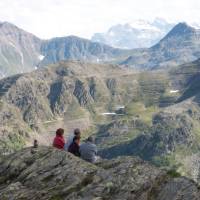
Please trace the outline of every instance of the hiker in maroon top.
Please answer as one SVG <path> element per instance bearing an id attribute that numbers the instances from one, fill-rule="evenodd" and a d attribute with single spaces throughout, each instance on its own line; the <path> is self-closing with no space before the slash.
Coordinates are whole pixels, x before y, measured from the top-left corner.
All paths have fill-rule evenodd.
<path id="1" fill-rule="evenodd" d="M 60 149 L 64 149 L 65 141 L 63 136 L 64 134 L 64 129 L 60 129 L 62 128 L 58 129 L 56 132 L 56 135 L 53 142 L 53 147 Z"/>
<path id="2" fill-rule="evenodd" d="M 75 136 L 73 139 L 73 141 L 70 145 L 68 149 L 68 153 L 69 152 L 75 155 L 76 156 L 80 157 L 79 147 L 80 145 L 80 136 Z"/>

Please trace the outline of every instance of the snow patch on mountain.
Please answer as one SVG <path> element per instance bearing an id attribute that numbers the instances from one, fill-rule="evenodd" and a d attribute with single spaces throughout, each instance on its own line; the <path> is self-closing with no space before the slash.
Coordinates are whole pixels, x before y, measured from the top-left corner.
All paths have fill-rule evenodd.
<path id="1" fill-rule="evenodd" d="M 170 90 L 171 95 L 172 94 L 177 93 L 180 91 L 178 90 Z"/>
<path id="2" fill-rule="evenodd" d="M 200 29 L 200 23 L 194 22 L 196 23 L 190 23 L 190 26 L 196 29 Z"/>
<path id="3" fill-rule="evenodd" d="M 43 55 L 39 55 L 38 58 L 41 62 L 43 60 L 45 56 Z"/>
<path id="4" fill-rule="evenodd" d="M 144 20 L 138 20 L 134 21 L 127 25 L 130 25 L 133 29 L 146 30 L 152 30 L 160 32 L 161 31 L 160 29 L 149 22 Z"/>

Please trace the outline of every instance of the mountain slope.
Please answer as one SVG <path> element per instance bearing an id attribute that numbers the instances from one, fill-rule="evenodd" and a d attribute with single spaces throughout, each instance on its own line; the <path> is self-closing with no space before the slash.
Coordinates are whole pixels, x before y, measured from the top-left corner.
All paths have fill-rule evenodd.
<path id="1" fill-rule="evenodd" d="M 97 42 L 104 43 L 111 46 L 121 48 L 129 49 L 150 47 L 156 44 L 160 40 L 173 28 L 174 24 L 170 23 L 167 22 L 163 19 L 156 18 L 153 22 L 150 22 L 142 20 L 138 20 L 131 23 L 124 24 L 120 24 L 113 26 L 105 33 L 97 33 L 93 35 L 92 40 Z"/>
<path id="2" fill-rule="evenodd" d="M 176 79 L 177 85 L 179 84 L 180 85 L 178 86 L 183 88 L 182 95 L 179 99 L 178 101 L 180 102 L 185 100 L 192 99 L 193 102 L 199 103 L 200 89 L 199 84 L 200 86 L 200 81 L 199 77 L 200 71 L 200 59 L 190 63 L 187 63 L 174 69 L 170 72 L 173 79 Z"/>
<path id="3" fill-rule="evenodd" d="M 40 62 L 40 46 L 42 41 L 40 39 L 33 35 L 19 28 L 14 25 L 7 22 L 3 22 L 1 23 L 0 24 L 0 72 L 2 76 L 5 75 L 24 72 L 29 71 L 34 69 L 36 65 Z"/>
<path id="4" fill-rule="evenodd" d="M 10 139 L 13 136 L 20 136 L 25 143 L 30 142 L 33 137 L 36 137 L 35 133 L 42 137 L 47 137 L 43 133 L 48 123 L 54 121 L 60 123 L 60 126 L 68 127 L 68 122 L 72 120 L 83 119 L 84 124 L 80 124 L 77 121 L 74 126 L 80 126 L 81 130 L 86 125 L 93 125 L 101 123 L 101 118 L 105 119 L 102 113 L 115 112 L 120 105 L 125 105 L 139 100 L 145 106 L 158 105 L 160 97 L 166 92 L 168 85 L 166 75 L 161 73 L 151 74 L 153 73 L 139 73 L 132 70 L 119 68 L 118 66 L 105 64 L 92 64 L 88 63 L 71 61 L 72 62 L 61 62 L 46 68 L 42 68 L 31 73 L 16 75 L 0 80 L 0 95 L 1 103 L 0 105 L 2 129 L 2 137 L 0 141 L 2 149 L 9 149 L 14 140 Z M 49 142 L 46 138 L 45 144 Z M 53 128 L 49 130 L 52 132 Z"/>
<path id="5" fill-rule="evenodd" d="M 75 199 L 79 200 L 84 199 L 119 199 L 147 200 L 151 199 L 158 200 L 164 200 L 179 199 L 181 196 L 181 200 L 200 200 L 200 192 L 198 186 L 192 181 L 186 178 L 180 176 L 176 173 L 172 171 L 167 172 L 159 169 L 139 159 L 130 157 L 123 157 L 111 160 L 112 161 L 103 161 L 95 165 L 86 162 L 73 156 L 72 154 L 51 148 L 43 147 L 36 149 L 25 149 L 18 152 L 0 159 L 0 198 L 5 200 L 10 199 L 30 199 L 34 200 L 39 199 L 44 200 L 48 199 L 55 200 L 60 200 Z"/>
<path id="6" fill-rule="evenodd" d="M 180 163 L 184 165 L 182 156 L 187 156 L 188 159 L 193 158 L 199 150 L 200 138 L 200 129 L 199 127 L 200 111 L 199 107 L 195 100 L 188 97 L 181 100 L 191 83 L 190 78 L 198 75 L 198 61 L 194 63 L 190 74 L 186 73 L 188 69 L 187 65 L 178 67 L 169 73 L 157 71 L 140 72 L 112 65 L 104 64 L 95 64 L 71 61 L 72 62 L 61 62 L 48 67 L 42 68 L 30 73 L 17 75 L 0 80 L 0 149 L 0 154 L 11 152 L 31 144 L 33 139 L 37 138 L 40 144 L 51 145 L 56 128 L 63 127 L 66 131 L 66 135 L 72 131 L 76 127 L 80 128 L 83 132 L 83 138 L 92 134 L 96 135 L 98 146 L 101 151 L 103 156 L 110 158 L 120 155 L 136 155 L 160 165 L 179 166 Z M 191 174 L 185 171 L 189 169 L 187 166 L 179 172 L 191 177 Z M 195 162 L 191 167 L 197 172 Z M 192 177 L 197 180 L 197 173 Z M 175 71 L 180 69 L 183 73 Z M 175 155 L 179 159 L 174 159 Z M 180 90 L 174 94 L 176 90 Z"/>
<path id="7" fill-rule="evenodd" d="M 200 120 L 200 106 L 199 108 L 200 96 L 199 88 L 200 82 L 199 78 L 200 66 L 200 62 L 199 60 L 179 66 L 169 71 L 170 86 L 174 89 L 172 91 L 179 94 L 176 101 L 171 105 L 167 105 L 158 109 L 153 112 L 147 108 L 142 108 L 141 104 L 136 104 L 133 106 L 133 113 L 129 118 L 119 119 L 101 126 L 96 135 L 99 149 L 100 148 L 101 156 L 105 158 L 114 158 L 123 155 L 132 155 L 141 157 L 143 159 L 148 160 L 159 166 L 166 167 L 172 166 L 185 176 L 192 177 L 195 181 L 199 182 L 200 166 L 199 154 L 200 144 L 200 128 L 199 124 Z M 130 105 L 125 110 L 126 114 L 130 113 Z"/>
<path id="8" fill-rule="evenodd" d="M 81 38 L 73 36 L 58 38 L 54 38 L 50 40 L 44 40 L 40 39 L 33 35 L 19 28 L 14 25 L 7 22 L 2 22 L 0 25 L 0 77 L 26 72 L 32 71 L 39 67 L 45 66 L 49 64 L 53 64 L 63 60 L 81 60 L 95 62 L 95 63 L 102 62 L 109 62 L 117 60 L 121 57 L 125 57 L 129 55 L 129 51 L 122 50 L 113 48 L 106 45 L 94 42 Z"/>
<path id="9" fill-rule="evenodd" d="M 79 60 L 97 63 L 119 63 L 123 65 L 128 65 L 135 68 L 144 69 L 153 69 L 170 67 L 197 59 L 200 55 L 199 48 L 200 44 L 199 39 L 200 31 L 189 26 L 184 23 L 179 24 L 156 45 L 148 49 L 123 50 L 115 48 L 102 44 L 73 36 L 59 38 L 55 38 L 48 40 L 42 40 L 27 32 L 7 22 L 5 22 L 0 24 L 0 72 L 1 76 L 5 76 L 13 74 L 32 71 L 34 69 L 56 63 L 63 60 Z"/>
<path id="10" fill-rule="evenodd" d="M 159 43 L 152 47 L 148 49 L 144 49 L 136 52 L 131 56 L 125 60 L 122 64 L 131 65 L 129 66 L 140 68 L 150 69 L 167 68 L 175 66 L 196 60 L 200 57 L 200 30 L 189 26 L 185 23 L 180 23 L 174 27 Z"/>
<path id="11" fill-rule="evenodd" d="M 127 55 L 129 51 L 122 50 L 113 48 L 106 45 L 95 42 L 90 42 L 92 41 L 73 36 L 68 36 L 70 37 L 54 38 L 53 39 L 43 42 L 43 43 L 41 47 L 41 52 L 43 56 L 44 54 L 44 59 L 41 61 L 40 66 L 42 66 L 50 64 L 54 64 L 60 61 L 65 60 L 78 60 L 94 62 L 96 63 L 103 62 L 113 61 L 119 57 Z"/>

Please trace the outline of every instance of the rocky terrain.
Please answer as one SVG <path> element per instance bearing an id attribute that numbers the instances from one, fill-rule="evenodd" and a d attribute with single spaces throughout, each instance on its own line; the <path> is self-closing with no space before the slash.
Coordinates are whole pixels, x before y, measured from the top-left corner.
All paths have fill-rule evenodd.
<path id="1" fill-rule="evenodd" d="M 25 146 L 30 146 L 35 138 L 38 139 L 40 144 L 51 145 L 55 130 L 59 127 L 64 127 L 67 135 L 75 128 L 80 127 L 83 132 L 83 138 L 92 134 L 96 137 L 96 141 L 102 157 L 109 158 L 126 155 L 131 156 L 138 156 L 159 166 L 169 167 L 173 167 L 186 176 L 191 177 L 195 180 L 199 180 L 199 170 L 196 164 L 188 166 L 186 163 L 190 160 L 195 164 L 195 155 L 198 155 L 200 139 L 200 128 L 199 124 L 200 116 L 200 111 L 198 101 L 199 92 L 198 87 L 199 60 L 177 67 L 170 71 L 158 71 L 140 72 L 110 64 L 92 64 L 78 61 L 62 62 L 42 68 L 30 73 L 17 75 L 0 80 L 0 116 L 1 126 L 0 148 L 1 154 L 6 154 L 12 152 Z M 191 168 L 195 169 L 196 172 L 191 174 Z"/>
<path id="2" fill-rule="evenodd" d="M 140 100 L 143 105 L 150 105 L 158 102 L 159 97 L 163 95 L 167 89 L 168 83 L 163 82 L 164 76 L 162 73 L 153 75 L 152 73 L 140 73 L 127 69 L 122 69 L 114 65 L 108 65 L 92 64 L 73 61 L 75 62 L 64 62 L 40 69 L 35 72 L 13 76 L 0 80 L 1 104 L 0 103 L 1 116 L 1 132 L 2 136 L 0 141 L 2 149 L 10 149 L 17 148 L 27 142 L 32 140 L 39 133 L 38 137 L 42 137 L 46 144 L 51 142 L 45 134 L 47 126 L 53 123 L 59 122 L 61 126 L 68 127 L 71 120 L 80 120 L 85 121 L 85 124 L 95 126 L 102 123 L 107 120 L 103 113 L 116 111 L 118 105 L 132 105 L 132 102 Z M 86 126 L 76 121 L 76 126 Z M 151 81 L 151 87 L 146 87 Z M 157 94 L 156 98 L 154 94 Z"/>
<path id="3" fill-rule="evenodd" d="M 143 159 L 148 160 L 159 166 L 174 167 L 181 173 L 192 178 L 198 182 L 200 175 L 198 154 L 200 141 L 199 138 L 200 134 L 199 123 L 200 116 L 199 103 L 199 72 L 200 68 L 199 59 L 197 61 L 180 66 L 170 71 L 169 76 L 172 81 L 171 83 L 179 94 L 176 101 L 171 105 L 162 106 L 156 109 L 148 108 L 141 108 L 142 104 L 136 104 L 132 111 L 130 109 L 125 110 L 129 117 L 121 120 L 116 120 L 111 123 L 108 123 L 100 128 L 97 133 L 97 142 L 99 146 L 101 156 L 107 158 L 113 158 L 122 155 L 135 155 L 139 156 Z"/>
<path id="4" fill-rule="evenodd" d="M 37 138 L 41 144 L 50 145 L 56 128 L 61 127 L 65 127 L 67 135 L 73 128 L 78 127 L 86 131 L 84 135 L 93 134 L 96 136 L 97 143 L 103 157 L 112 158 L 121 155 L 137 155 L 144 159 L 149 160 L 159 165 L 177 165 L 171 157 L 175 155 L 181 155 L 183 151 L 188 151 L 187 156 L 191 156 L 197 152 L 199 148 L 200 135 L 199 130 L 199 109 L 194 97 L 199 90 L 194 90 L 193 96 L 186 96 L 189 87 L 191 92 L 194 84 L 195 87 L 199 83 L 193 84 L 197 80 L 191 77 L 197 76 L 199 69 L 199 61 L 185 65 L 172 70 L 170 73 L 164 72 L 138 72 L 127 69 L 122 69 L 117 66 L 112 65 L 92 64 L 73 61 L 75 62 L 62 62 L 49 67 L 40 69 L 34 72 L 21 75 L 17 75 L 0 80 L 1 102 L 1 134 L 0 145 L 2 153 L 11 151 L 22 148 L 23 146 L 32 144 L 33 139 Z M 169 93 L 173 89 L 180 90 L 177 94 Z M 107 117 L 104 113 L 114 113 L 115 114 Z M 190 65 L 190 73 L 186 73 Z M 121 111 L 118 107 L 124 107 Z"/>
<path id="5" fill-rule="evenodd" d="M 184 147 L 188 146 L 188 148 L 192 148 L 195 142 L 194 136 L 192 132 L 193 125 L 187 117 L 183 115 L 172 115 L 165 113 L 159 113 L 153 117 L 153 124 L 151 128 L 143 128 L 140 126 L 142 134 L 140 134 L 134 139 L 130 142 L 118 145 L 114 145 L 111 149 L 103 150 L 101 153 L 102 156 L 106 158 L 112 158 L 121 155 L 137 155 L 146 160 L 151 160 L 155 158 L 160 157 L 175 151 L 179 145 L 184 145 Z"/>
<path id="6" fill-rule="evenodd" d="M 43 40 L 7 22 L 1 22 L 0 27 L 0 77 L 4 77 L 0 81 L 0 199 L 48 199 L 52 200 L 71 199 L 91 199 L 95 200 L 118 199 L 158 200 L 179 199 L 200 199 L 199 182 L 200 184 L 200 161 L 199 157 L 200 141 L 200 29 L 196 29 L 184 23 L 179 23 L 162 39 L 152 47 L 148 48 L 128 50 L 111 47 L 104 44 L 72 36 Z M 61 127 L 65 129 L 65 136 L 71 133 L 74 128 L 80 128 L 82 132 L 82 141 L 91 134 L 95 137 L 100 155 L 103 159 L 95 165 L 89 164 L 65 152 L 58 151 L 50 147 L 56 130 Z M 34 139 L 37 139 L 40 145 L 38 149 L 29 148 L 32 144 Z M 112 37 L 114 31 L 125 27 L 112 27 L 109 33 Z M 150 26 L 162 26 L 161 22 L 157 21 Z M 142 33 L 150 34 L 142 29 Z M 131 29 L 127 24 L 125 28 Z"/>
<path id="7" fill-rule="evenodd" d="M 38 149 L 27 148 L 5 157 L 0 157 L 0 198 L 4 200 L 13 199 L 45 199 L 57 200 L 68 199 L 94 199 L 98 200 L 103 199 L 112 199 L 159 200 L 173 200 L 177 199 L 186 200 L 196 200 L 200 199 L 200 191 L 197 185 L 192 181 L 184 177 L 173 171 L 163 171 L 137 158 L 131 157 L 121 157 L 111 160 L 103 160 L 95 165 L 86 162 L 68 153 L 51 148 L 41 147 Z"/>

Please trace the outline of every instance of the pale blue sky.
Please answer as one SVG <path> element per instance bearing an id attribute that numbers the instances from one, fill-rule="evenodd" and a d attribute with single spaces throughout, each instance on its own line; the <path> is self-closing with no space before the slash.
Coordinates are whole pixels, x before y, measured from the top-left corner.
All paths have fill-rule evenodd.
<path id="1" fill-rule="evenodd" d="M 197 22 L 200 24 L 200 0 L 0 0 L 0 21 L 9 21 L 38 36 L 44 38 L 48 38 L 56 36 L 76 35 L 89 38 L 94 32 L 101 32 L 107 30 L 112 25 L 119 23 L 123 23 L 130 22 L 136 19 L 147 19 L 151 20 L 156 17 L 160 17 L 168 19 L 168 20 L 178 22 L 178 21 Z"/>

